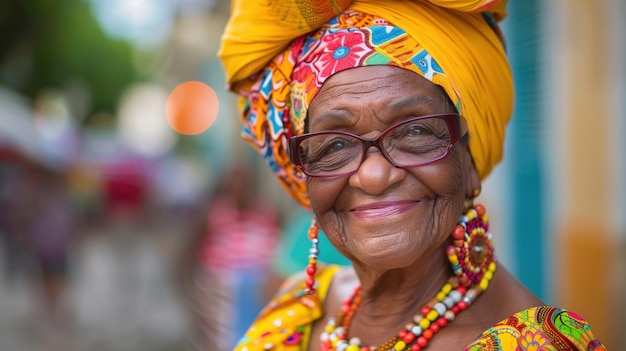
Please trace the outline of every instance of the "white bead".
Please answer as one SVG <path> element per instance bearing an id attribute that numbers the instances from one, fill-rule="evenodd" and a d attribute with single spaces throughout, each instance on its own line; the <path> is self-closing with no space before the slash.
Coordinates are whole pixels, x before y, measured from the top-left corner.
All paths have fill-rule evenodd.
<path id="1" fill-rule="evenodd" d="M 361 342 L 361 340 L 357 337 L 352 337 L 349 342 L 352 345 L 360 346 Z"/>
<path id="2" fill-rule="evenodd" d="M 345 351 L 346 349 L 349 345 L 345 340 L 341 340 L 343 341 L 338 342 L 335 348 L 336 350 L 337 351 Z"/>
<path id="3" fill-rule="evenodd" d="M 455 290 L 454 290 L 450 292 L 449 295 L 453 300 L 455 303 L 455 304 L 461 301 L 462 295 L 459 291 Z"/>
<path id="4" fill-rule="evenodd" d="M 453 307 L 455 303 L 454 302 L 453 298 L 449 296 L 448 296 L 444 298 L 443 302 L 446 306 L 449 309 Z"/>
<path id="5" fill-rule="evenodd" d="M 434 309 L 438 312 L 439 316 L 443 316 L 443 315 L 447 309 L 445 305 L 441 302 L 437 302 L 433 307 L 433 309 Z"/>
<path id="6" fill-rule="evenodd" d="M 419 326 L 413 326 L 415 327 L 411 328 L 411 333 L 412 333 L 417 336 L 421 335 L 422 333 L 423 332 L 421 327 Z"/>

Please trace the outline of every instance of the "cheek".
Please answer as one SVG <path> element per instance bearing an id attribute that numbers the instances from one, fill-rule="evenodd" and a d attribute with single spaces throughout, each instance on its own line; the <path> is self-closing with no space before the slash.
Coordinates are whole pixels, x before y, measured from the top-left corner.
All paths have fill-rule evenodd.
<path id="1" fill-rule="evenodd" d="M 333 211 L 338 198 L 341 191 L 347 182 L 348 180 L 316 178 L 310 178 L 307 182 L 307 188 L 313 211 L 318 217 L 318 221 L 322 220 L 322 217 Z"/>
<path id="2" fill-rule="evenodd" d="M 464 178 L 465 176 L 460 158 L 452 155 L 438 163 L 422 167 L 415 172 L 415 176 L 429 189 L 434 198 L 433 209 L 435 225 L 442 233 L 441 234 L 445 236 L 454 228 L 463 209 L 465 194 L 465 185 Z"/>
<path id="3" fill-rule="evenodd" d="M 338 179 L 310 179 L 307 184 L 311 205 L 319 226 L 323 231 L 331 242 L 336 247 L 340 247 L 345 240 L 345 229 L 341 218 L 336 208 L 340 202 L 340 197 L 343 190 L 347 184 L 347 179 L 340 178 Z"/>
<path id="4" fill-rule="evenodd" d="M 437 197 L 450 200 L 460 197 L 462 201 L 464 197 L 464 173 L 459 159 L 454 157 L 449 157 L 434 164 L 418 167 L 411 173 Z"/>

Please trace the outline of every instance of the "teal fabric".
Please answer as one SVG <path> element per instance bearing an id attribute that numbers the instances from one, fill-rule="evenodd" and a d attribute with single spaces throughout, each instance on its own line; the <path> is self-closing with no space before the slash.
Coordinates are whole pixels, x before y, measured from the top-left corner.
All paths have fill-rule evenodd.
<path id="1" fill-rule="evenodd" d="M 303 271 L 306 267 L 308 263 L 308 257 L 311 244 L 307 236 L 309 227 L 313 216 L 312 213 L 298 207 L 290 215 L 283 228 L 281 240 L 279 242 L 274 261 L 274 268 L 277 273 L 285 277 L 288 277 L 295 273 Z M 320 229 L 319 236 L 319 250 L 320 248 L 319 262 L 342 265 L 350 265 L 350 261 L 338 252 L 327 239 L 325 234 Z"/>

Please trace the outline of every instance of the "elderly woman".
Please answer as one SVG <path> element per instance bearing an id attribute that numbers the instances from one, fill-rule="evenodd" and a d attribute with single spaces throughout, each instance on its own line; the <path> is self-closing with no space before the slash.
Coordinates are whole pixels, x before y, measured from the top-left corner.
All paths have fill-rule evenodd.
<path id="1" fill-rule="evenodd" d="M 505 3 L 495 0 L 348 1 L 234 1 L 232 16 L 224 35 L 220 53 L 231 89 L 242 96 L 240 107 L 244 124 L 244 138 L 256 146 L 288 192 L 302 205 L 313 210 L 315 216 L 308 235 L 312 242 L 306 273 L 288 280 L 238 344 L 237 350 L 484 350 L 604 350 L 586 322 L 575 313 L 544 304 L 495 261 L 485 207 L 472 203 L 481 190 L 481 182 L 501 158 L 505 127 L 511 115 L 513 100 L 512 78 L 497 22 L 505 17 Z M 333 245 L 352 262 L 352 267 L 318 266 L 317 228 L 320 227 Z"/>

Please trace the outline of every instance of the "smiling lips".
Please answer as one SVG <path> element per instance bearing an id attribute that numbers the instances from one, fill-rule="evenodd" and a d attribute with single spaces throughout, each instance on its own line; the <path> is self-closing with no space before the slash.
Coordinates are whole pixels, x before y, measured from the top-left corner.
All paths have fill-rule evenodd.
<path id="1" fill-rule="evenodd" d="M 404 213 L 415 207 L 419 203 L 416 201 L 396 201 L 392 202 L 382 202 L 356 207 L 350 211 L 356 216 L 363 219 L 371 219 L 373 220 L 386 218 Z"/>

